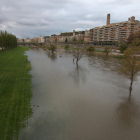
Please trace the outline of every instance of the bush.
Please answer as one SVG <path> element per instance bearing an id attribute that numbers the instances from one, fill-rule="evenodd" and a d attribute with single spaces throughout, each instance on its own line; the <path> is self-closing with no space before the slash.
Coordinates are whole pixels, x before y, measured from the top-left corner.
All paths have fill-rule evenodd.
<path id="1" fill-rule="evenodd" d="M 95 50 L 94 46 L 91 46 L 87 47 L 86 51 L 87 49 L 87 52 L 91 52 L 95 51 Z"/>
<path id="2" fill-rule="evenodd" d="M 120 48 L 119 48 L 122 54 L 127 48 L 127 44 L 123 43 L 124 44 L 121 44 Z"/>
<path id="3" fill-rule="evenodd" d="M 68 49 L 69 47 L 69 45 L 65 45 L 65 49 Z"/>

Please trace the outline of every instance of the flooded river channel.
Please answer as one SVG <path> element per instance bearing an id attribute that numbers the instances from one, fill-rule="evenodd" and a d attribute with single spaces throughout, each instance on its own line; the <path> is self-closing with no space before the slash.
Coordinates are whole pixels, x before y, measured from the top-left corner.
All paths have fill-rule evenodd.
<path id="1" fill-rule="evenodd" d="M 72 58 L 73 60 L 72 54 L 63 50 L 59 51 L 57 55 L 49 53 L 41 49 L 32 49 L 26 53 L 33 69 L 30 72 L 32 76 L 32 98 L 31 102 L 33 113 L 31 118 L 29 118 L 27 127 L 23 128 L 20 134 L 20 140 L 140 140 L 140 75 L 134 83 L 131 100 L 128 100 L 129 93 L 128 89 L 129 87 L 130 81 L 118 72 L 117 70 L 119 66 L 120 60 L 115 58 L 106 58 L 105 56 L 97 55 L 93 55 L 85 54 L 83 58 L 79 61 L 79 65 L 73 64 Z"/>

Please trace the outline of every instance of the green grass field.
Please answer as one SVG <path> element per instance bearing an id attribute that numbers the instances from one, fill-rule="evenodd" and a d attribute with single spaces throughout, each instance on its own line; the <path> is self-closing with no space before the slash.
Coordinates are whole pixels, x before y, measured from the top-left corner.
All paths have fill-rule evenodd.
<path id="1" fill-rule="evenodd" d="M 31 94 L 31 76 L 29 72 L 31 68 L 30 63 L 31 62 L 27 61 L 27 56 L 22 54 L 30 48 L 24 47 L 18 47 L 10 50 L 1 51 L 0 54 L 0 140 L 9 140 L 18 139 L 18 135 L 20 130 L 28 123 L 28 118 L 32 115 L 31 104 L 30 106 Z"/>

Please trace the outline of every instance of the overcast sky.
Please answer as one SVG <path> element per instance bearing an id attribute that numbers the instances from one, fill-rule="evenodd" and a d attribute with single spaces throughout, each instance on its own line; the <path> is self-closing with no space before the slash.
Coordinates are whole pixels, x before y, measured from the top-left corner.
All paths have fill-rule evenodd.
<path id="1" fill-rule="evenodd" d="M 72 29 L 79 30 L 84 30 L 93 28 L 98 26 L 102 26 L 106 24 L 106 18 L 108 13 L 112 14 L 111 15 L 111 23 L 125 21 L 127 21 L 129 17 L 134 16 L 136 17 L 136 20 L 140 20 L 140 0 L 0 0 L 0 30 L 6 30 L 11 33 L 15 35 L 19 38 L 32 38 L 37 37 L 41 35 L 47 36 L 53 34 L 59 34 L 62 32 L 70 32 L 74 30 Z"/>

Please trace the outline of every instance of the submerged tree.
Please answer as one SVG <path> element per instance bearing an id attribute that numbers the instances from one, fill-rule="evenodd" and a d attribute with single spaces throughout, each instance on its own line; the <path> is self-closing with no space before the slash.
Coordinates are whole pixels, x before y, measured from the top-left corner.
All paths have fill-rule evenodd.
<path id="1" fill-rule="evenodd" d="M 52 54 L 55 50 L 56 52 L 57 47 L 53 44 L 51 44 L 48 46 L 48 50 L 52 52 Z"/>
<path id="2" fill-rule="evenodd" d="M 107 57 L 110 51 L 110 47 L 109 46 L 105 46 L 104 50 L 104 54 L 105 52 Z"/>
<path id="3" fill-rule="evenodd" d="M 140 40 L 135 40 L 133 42 L 133 46 L 129 48 L 127 48 L 124 52 L 124 60 L 123 58 L 121 66 L 120 71 L 127 76 L 130 80 L 129 95 L 130 98 L 131 96 L 133 82 L 135 79 L 137 75 L 140 70 L 140 65 L 137 60 L 137 56 L 135 56 L 139 53 L 140 49 L 136 44 L 138 44 L 138 42 L 136 42 Z"/>
<path id="4" fill-rule="evenodd" d="M 72 53 L 72 54 L 74 58 L 73 59 L 73 63 L 75 58 L 76 60 L 76 64 L 78 64 L 78 62 L 82 57 L 84 53 L 84 51 L 86 48 L 85 44 L 84 46 L 81 46 L 81 43 L 78 42 L 74 47 Z"/>

